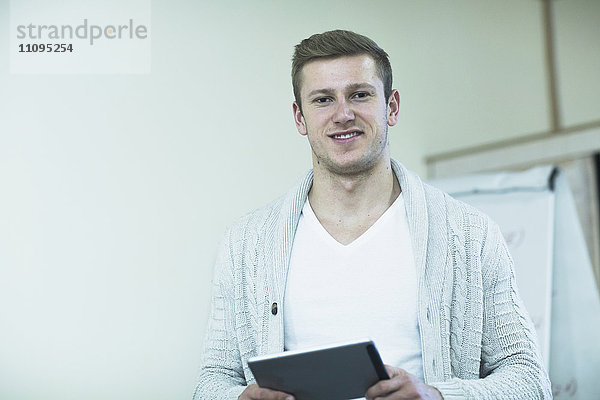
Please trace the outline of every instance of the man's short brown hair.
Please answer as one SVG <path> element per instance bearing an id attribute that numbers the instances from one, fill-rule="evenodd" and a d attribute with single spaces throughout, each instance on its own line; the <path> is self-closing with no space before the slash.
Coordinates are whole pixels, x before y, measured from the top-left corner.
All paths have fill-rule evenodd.
<path id="1" fill-rule="evenodd" d="M 301 100 L 300 93 L 302 68 L 311 61 L 324 58 L 333 58 L 345 56 L 368 55 L 374 59 L 378 75 L 383 83 L 385 97 L 387 101 L 392 94 L 392 72 L 391 67 L 387 53 L 377 45 L 374 41 L 367 37 L 347 30 L 333 30 L 319 34 L 315 34 L 303 40 L 296 46 L 292 60 L 292 82 L 295 99 L 301 110 Z"/>

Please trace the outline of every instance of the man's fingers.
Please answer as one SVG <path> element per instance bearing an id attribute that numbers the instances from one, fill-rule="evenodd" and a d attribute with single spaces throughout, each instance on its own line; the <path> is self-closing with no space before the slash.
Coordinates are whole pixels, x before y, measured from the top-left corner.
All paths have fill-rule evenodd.
<path id="1" fill-rule="evenodd" d="M 391 367 L 388 371 L 390 379 L 380 381 L 368 389 L 365 395 L 366 399 L 372 399 L 378 397 L 384 396 L 397 391 L 407 382 L 408 378 L 408 374 L 403 370 L 399 368 L 395 368 Z"/>
<path id="2" fill-rule="evenodd" d="M 408 372 L 401 368 L 392 366 L 385 364 L 385 367 L 391 379 L 392 378 L 398 376 L 408 375 Z"/>
<path id="3" fill-rule="evenodd" d="M 390 375 L 390 379 L 380 381 L 369 389 L 365 395 L 366 399 L 373 399 L 379 397 L 383 397 L 392 394 L 406 395 L 408 399 L 416 393 L 414 389 L 416 383 L 418 379 L 401 368 L 385 365 L 389 375 Z"/>
<path id="4" fill-rule="evenodd" d="M 283 392 L 262 388 L 255 384 L 254 384 L 247 387 L 242 393 L 237 400 L 294 400 L 293 396 Z"/>
<path id="5" fill-rule="evenodd" d="M 252 400 L 293 400 L 292 396 L 282 392 L 262 388 L 258 388 L 256 391 Z"/>
<path id="6" fill-rule="evenodd" d="M 390 377 L 393 375 L 393 372 L 396 368 L 387 364 L 384 364 L 384 366 L 387 372 Z"/>

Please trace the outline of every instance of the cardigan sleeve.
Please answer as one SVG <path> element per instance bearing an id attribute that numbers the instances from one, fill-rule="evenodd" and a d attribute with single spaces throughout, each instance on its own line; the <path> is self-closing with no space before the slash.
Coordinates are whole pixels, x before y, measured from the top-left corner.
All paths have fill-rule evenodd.
<path id="1" fill-rule="evenodd" d="M 497 224 L 490 221 L 486 239 L 481 252 L 484 309 L 480 369 L 480 379 L 468 380 L 455 378 L 444 382 L 429 383 L 440 391 L 446 400 L 463 399 L 495 400 L 506 399 L 552 399 L 550 382 L 538 349 L 535 329 L 518 293 L 515 278 L 513 262 Z"/>
<path id="2" fill-rule="evenodd" d="M 237 399 L 246 386 L 235 328 L 235 318 L 233 286 L 233 265 L 230 248 L 231 233 L 227 233 L 220 247 L 216 261 L 213 282 L 213 290 L 211 307 L 204 347 L 203 361 L 201 365 L 199 376 L 192 400 L 233 400 Z"/>

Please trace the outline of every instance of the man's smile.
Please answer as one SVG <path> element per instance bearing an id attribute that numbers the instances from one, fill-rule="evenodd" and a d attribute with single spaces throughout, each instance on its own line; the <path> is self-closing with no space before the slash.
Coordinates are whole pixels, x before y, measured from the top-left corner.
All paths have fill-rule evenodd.
<path id="1" fill-rule="evenodd" d="M 350 130 L 339 132 L 329 135 L 328 136 L 336 140 L 344 140 L 353 138 L 363 134 L 363 132 L 353 129 L 355 130 Z"/>

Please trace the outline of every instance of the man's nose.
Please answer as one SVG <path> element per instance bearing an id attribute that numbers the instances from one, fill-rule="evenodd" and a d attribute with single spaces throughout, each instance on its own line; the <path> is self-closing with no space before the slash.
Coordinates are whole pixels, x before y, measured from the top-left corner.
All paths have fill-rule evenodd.
<path id="1" fill-rule="evenodd" d="M 351 105 L 345 100 L 340 100 L 336 103 L 333 118 L 334 123 L 345 123 L 354 119 L 354 114 L 352 110 Z"/>

